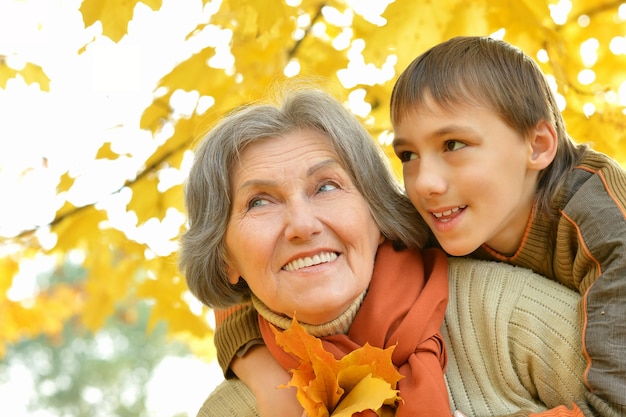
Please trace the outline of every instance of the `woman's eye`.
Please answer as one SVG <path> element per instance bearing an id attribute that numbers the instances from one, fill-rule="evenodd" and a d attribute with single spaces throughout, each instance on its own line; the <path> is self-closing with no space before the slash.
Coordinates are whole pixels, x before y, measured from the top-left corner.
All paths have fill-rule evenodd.
<path id="1" fill-rule="evenodd" d="M 461 149 L 466 146 L 466 144 L 460 141 L 456 140 L 450 140 L 446 141 L 444 146 L 446 151 L 455 151 Z"/>
<path id="2" fill-rule="evenodd" d="M 319 187 L 318 192 L 326 192 L 338 189 L 338 186 L 332 183 L 325 183 Z"/>
<path id="3" fill-rule="evenodd" d="M 269 203 L 267 199 L 262 198 L 258 197 L 254 197 L 256 198 L 251 199 L 248 204 L 248 209 L 251 209 L 265 205 Z"/>
<path id="4" fill-rule="evenodd" d="M 403 151 L 398 153 L 398 156 L 401 162 L 408 162 L 417 158 L 417 156 L 415 153 L 408 151 Z"/>

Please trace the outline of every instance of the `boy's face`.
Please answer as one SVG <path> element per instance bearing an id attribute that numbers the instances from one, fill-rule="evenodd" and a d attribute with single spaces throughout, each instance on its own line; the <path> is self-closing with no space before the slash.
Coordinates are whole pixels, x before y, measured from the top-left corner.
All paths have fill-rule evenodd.
<path id="1" fill-rule="evenodd" d="M 533 157 L 532 147 L 522 135 L 503 122 L 495 112 L 484 107 L 468 105 L 456 105 L 453 110 L 445 110 L 428 98 L 425 105 L 406 115 L 400 123 L 394 126 L 395 137 L 393 143 L 394 151 L 402 161 L 405 187 L 411 201 L 427 222 L 445 251 L 452 255 L 460 256 L 469 254 L 485 243 L 498 252 L 512 255 L 520 245 L 532 208 L 538 173 L 529 162 Z"/>

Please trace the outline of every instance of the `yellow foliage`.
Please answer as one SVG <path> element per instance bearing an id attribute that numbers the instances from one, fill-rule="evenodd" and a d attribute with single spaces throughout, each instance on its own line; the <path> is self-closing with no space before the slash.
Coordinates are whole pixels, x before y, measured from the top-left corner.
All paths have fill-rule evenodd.
<path id="1" fill-rule="evenodd" d="M 155 98 L 149 107 L 144 110 L 140 120 L 140 127 L 150 131 L 154 134 L 156 134 L 171 114 L 172 110 L 168 103 L 171 96 L 171 92 L 163 97 Z"/>
<path id="2" fill-rule="evenodd" d="M 187 40 L 198 45 L 196 52 L 161 77 L 154 89 L 156 94 L 141 116 L 140 126 L 161 140 L 135 176 L 129 177 L 125 185 L 133 194 L 125 210 L 135 212 L 140 226 L 152 218 L 162 220 L 170 207 L 183 211 L 182 185 L 165 188 L 159 179 L 161 169 L 180 168 L 184 155 L 221 116 L 236 107 L 267 97 L 275 84 L 287 80 L 285 69 L 288 64 L 299 64 L 299 75 L 314 77 L 344 100 L 356 89 L 364 89 L 372 111 L 361 119 L 374 138 L 391 130 L 388 101 L 395 78 L 420 52 L 454 35 L 489 35 L 503 29 L 504 38 L 534 57 L 543 56 L 540 67 L 554 79 L 558 94 L 567 102 L 564 115 L 569 132 L 578 142 L 591 142 L 593 147 L 626 164 L 626 118 L 623 104 L 618 104 L 618 91 L 626 80 L 626 54 L 615 55 L 609 48 L 614 37 L 626 34 L 626 22 L 616 16 L 621 2 L 612 0 L 582 0 L 575 2 L 565 20 L 557 25 L 550 16 L 553 0 L 524 0 L 503 2 L 499 0 L 451 0 L 429 1 L 397 0 L 389 4 L 381 16 L 387 22 L 381 27 L 350 11 L 351 6 L 344 0 L 302 0 L 298 6 L 289 6 L 282 0 L 224 0 L 216 14 L 189 31 Z M 176 267 L 175 255 L 157 258 L 146 244 L 137 242 L 107 224 L 109 213 L 93 205 L 78 207 L 62 199 L 75 181 L 66 171 L 56 188 L 61 202 L 49 230 L 58 237 L 53 248 L 45 250 L 63 262 L 71 251 L 83 252 L 87 279 L 71 288 L 47 291 L 25 305 L 6 300 L 6 292 L 18 270 L 18 257 L 0 259 L 0 356 L 5 343 L 53 331 L 76 314 L 88 328 L 96 330 L 119 308 L 130 308 L 143 298 L 153 303 L 151 325 L 166 320 L 171 332 L 198 346 L 213 334 L 204 317 L 205 310 L 192 312 L 188 287 Z M 138 2 L 158 11 L 162 0 L 83 0 L 80 8 L 86 28 L 100 21 L 103 35 L 116 42 L 124 37 Z M 222 69 L 208 64 L 216 54 L 215 46 L 202 45 L 198 35 L 210 25 L 233 32 L 229 47 L 235 59 L 231 68 Z M 50 82 L 43 69 L 32 62 L 16 72 L 0 57 L 0 88 L 4 88 L 8 80 L 19 75 L 29 84 L 37 82 L 46 91 Z M 214 105 L 181 118 L 174 110 L 170 98 L 176 91 L 197 92 L 200 98 L 212 97 Z M 393 65 L 395 72 L 380 80 L 354 78 L 350 87 L 340 86 L 339 72 L 359 62 L 379 70 L 385 65 Z M 10 243 L 21 246 L 20 256 L 27 258 L 42 250 L 32 229 Z M 597 40 L 594 63 L 584 62 L 580 46 L 591 39 Z M 102 144 L 95 158 L 119 159 L 109 143 Z M 382 145 L 400 179 L 401 167 L 389 146 Z M 591 83 L 581 83 L 579 73 L 586 68 L 594 71 L 596 78 Z M 365 44 L 357 60 L 349 54 L 357 39 Z M 336 23 L 332 18 L 332 7 L 352 19 Z M 174 128 L 170 136 L 164 139 L 165 126 Z M 334 43 L 338 35 L 345 39 L 343 46 Z"/>
<path id="3" fill-rule="evenodd" d="M 96 159 L 103 159 L 114 160 L 118 159 L 120 155 L 114 151 L 112 150 L 110 142 L 104 142 L 98 151 L 96 155 Z"/>
<path id="4" fill-rule="evenodd" d="M 0 326 L 0 354 L 4 353 L 6 345 L 17 342 L 24 338 L 32 338 L 42 334 L 53 337 L 60 334 L 64 323 L 73 316 L 81 313 L 83 304 L 79 291 L 65 284 L 59 284 L 48 291 L 38 294 L 34 299 L 21 302 L 0 299 L 0 317 L 2 317 L 2 326 Z"/>
<path id="5" fill-rule="evenodd" d="M 83 249 L 92 246 L 100 247 L 99 244 L 106 243 L 102 247 L 106 247 L 107 242 L 103 242 L 100 238 L 101 231 L 98 224 L 106 219 L 106 213 L 91 206 L 85 206 L 72 212 L 71 218 L 67 216 L 60 218 L 59 222 L 54 224 L 51 232 L 56 233 L 58 241 L 54 249 L 56 252 L 66 253 L 74 249 Z"/>
<path id="6" fill-rule="evenodd" d="M 87 256 L 84 266 L 88 269 L 89 273 L 85 285 L 86 298 L 82 321 L 87 328 L 95 332 L 103 326 L 107 318 L 113 314 L 117 305 L 125 300 L 130 290 L 134 285 L 135 273 L 138 259 L 144 260 L 137 256 L 132 256 L 133 252 L 112 249 Z M 110 229 L 101 232 L 105 237 L 109 234 L 119 234 L 119 232 Z M 109 240 L 116 241 L 115 236 Z"/>
<path id="7" fill-rule="evenodd" d="M 38 83 L 41 90 L 45 91 L 49 91 L 49 85 L 50 81 L 46 74 L 40 66 L 32 63 L 26 63 L 25 67 L 18 72 L 24 79 L 24 81 L 28 84 Z"/>
<path id="8" fill-rule="evenodd" d="M 66 172 L 61 176 L 59 184 L 57 187 L 57 193 L 59 194 L 63 192 L 69 191 L 69 189 L 73 186 L 74 182 L 74 178 L 71 177 L 68 172 Z"/>
<path id="9" fill-rule="evenodd" d="M 224 87 L 224 84 L 228 85 L 230 77 L 225 74 L 223 70 L 218 70 L 209 66 L 207 61 L 215 55 L 215 49 L 211 47 L 207 47 L 176 66 L 171 72 L 167 74 L 160 80 L 159 85 L 170 88 L 172 92 L 177 89 L 181 89 L 185 91 L 198 91 L 203 95 L 208 95 L 212 96 L 216 87 L 218 93 Z M 219 97 L 221 94 L 215 94 Z"/>
<path id="10" fill-rule="evenodd" d="M 16 70 L 12 68 L 7 65 L 4 59 L 0 59 L 0 88 L 6 88 L 7 83 L 9 79 L 15 78 L 17 74 L 17 70 Z"/>
<path id="11" fill-rule="evenodd" d="M 6 299 L 6 293 L 12 285 L 13 276 L 17 274 L 19 270 L 19 263 L 11 257 L 7 256 L 0 259 L 0 303 Z"/>
<path id="12" fill-rule="evenodd" d="M 159 193 L 154 192 L 159 182 L 156 172 L 149 172 L 138 180 L 133 183 L 131 187 L 133 195 L 131 200 L 127 206 L 128 211 L 132 211 L 137 215 L 140 225 L 154 217 L 161 219 L 165 216 L 165 208 L 161 206 L 160 202 L 161 198 Z"/>
<path id="13" fill-rule="evenodd" d="M 175 260 L 171 258 L 157 258 L 148 262 L 148 267 L 153 278 L 147 279 L 137 287 L 137 296 L 154 301 L 151 317 L 149 323 L 149 328 L 153 328 L 159 321 L 167 321 L 169 331 L 173 334 L 188 334 L 196 338 L 203 338 L 213 333 L 203 316 L 194 314 L 190 308 L 185 296 L 188 291 L 185 281 L 178 273 Z"/>
<path id="14" fill-rule="evenodd" d="M 184 151 L 192 147 L 194 140 L 200 132 L 199 127 L 203 120 L 197 115 L 187 119 L 179 119 L 176 124 L 176 129 L 171 138 L 162 145 L 150 156 L 146 162 L 147 172 L 153 171 L 159 168 L 163 165 L 167 164 L 171 166 L 178 167 L 180 162 L 181 157 Z"/>
<path id="15" fill-rule="evenodd" d="M 380 409 L 383 405 L 398 399 L 398 392 L 389 387 L 389 383 L 382 379 L 374 377 L 368 373 L 366 376 L 359 380 L 352 390 L 350 390 L 343 400 L 336 407 L 331 416 L 334 417 L 351 417 L 356 413 L 369 409 L 376 410 Z"/>
<path id="16" fill-rule="evenodd" d="M 85 27 L 88 27 L 99 21 L 102 26 L 102 33 L 117 43 L 127 32 L 127 26 L 133 16 L 134 9 L 137 3 L 141 2 L 155 10 L 159 10 L 162 4 L 162 0 L 84 0 L 80 7 L 80 11 L 83 16 Z"/>
<path id="17" fill-rule="evenodd" d="M 27 62 L 22 70 L 16 70 L 8 66 L 5 61 L 0 55 L 0 88 L 6 88 L 7 81 L 12 78 L 15 78 L 18 74 L 23 78 L 26 84 L 31 84 L 38 83 L 42 91 L 49 91 L 50 80 L 41 67 L 33 63 Z"/>
<path id="18" fill-rule="evenodd" d="M 396 386 L 402 376 L 393 365 L 391 357 L 394 348 L 382 349 L 373 347 L 368 344 L 351 352 L 339 360 L 335 359 L 333 355 L 325 350 L 321 340 L 306 333 L 305 329 L 294 318 L 289 329 L 282 332 L 272 327 L 278 345 L 298 359 L 299 363 L 297 368 L 290 370 L 292 378 L 288 385 L 297 388 L 297 397 L 307 414 L 314 417 L 349 417 L 356 413 L 371 409 L 377 411 L 385 405 L 392 406 L 400 399 Z"/>

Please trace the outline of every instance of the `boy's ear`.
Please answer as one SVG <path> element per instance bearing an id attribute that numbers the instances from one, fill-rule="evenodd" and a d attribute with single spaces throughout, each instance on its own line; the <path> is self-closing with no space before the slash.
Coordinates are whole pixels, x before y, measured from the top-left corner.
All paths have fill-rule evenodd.
<path id="1" fill-rule="evenodd" d="M 543 120 L 536 125 L 528 139 L 530 148 L 530 153 L 528 163 L 528 167 L 534 170 L 541 170 L 547 167 L 554 159 L 556 154 L 558 142 L 556 131 L 553 125 L 547 121 Z"/>

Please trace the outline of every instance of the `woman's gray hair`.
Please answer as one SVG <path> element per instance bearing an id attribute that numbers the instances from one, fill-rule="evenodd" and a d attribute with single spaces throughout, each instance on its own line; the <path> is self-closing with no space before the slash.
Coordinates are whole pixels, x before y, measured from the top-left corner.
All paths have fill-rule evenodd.
<path id="1" fill-rule="evenodd" d="M 202 139 L 195 151 L 195 159 L 185 186 L 185 201 L 188 212 L 188 230 L 182 235 L 179 265 L 186 278 L 190 290 L 197 298 L 210 307 L 226 308 L 249 299 L 250 290 L 242 279 L 238 285 L 231 285 L 226 276 L 227 254 L 224 239 L 231 211 L 230 175 L 239 155 L 248 144 L 267 138 L 280 137 L 299 129 L 313 129 L 324 134 L 333 146 L 343 166 L 366 201 L 374 219 L 384 236 L 400 246 L 419 248 L 425 244 L 428 236 L 428 228 L 406 196 L 391 170 L 389 162 L 381 148 L 371 137 L 355 116 L 342 106 L 340 102 L 326 92 L 308 89 L 287 94 L 279 105 L 256 104 L 243 107 L 228 115 Z"/>

